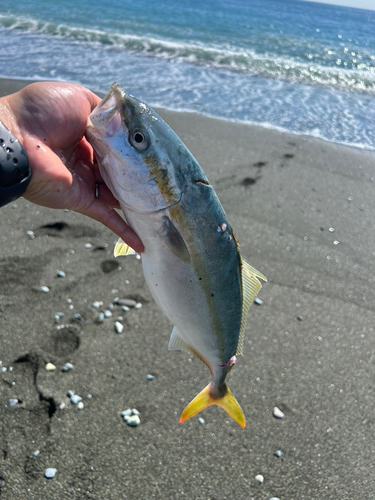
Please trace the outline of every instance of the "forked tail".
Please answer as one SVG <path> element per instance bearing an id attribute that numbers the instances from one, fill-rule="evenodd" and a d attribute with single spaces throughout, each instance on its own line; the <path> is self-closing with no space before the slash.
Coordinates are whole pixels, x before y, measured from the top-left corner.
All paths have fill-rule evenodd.
<path id="1" fill-rule="evenodd" d="M 213 391 L 213 382 L 211 382 L 187 405 L 181 415 L 179 423 L 181 423 L 195 415 L 207 407 L 213 405 L 217 405 L 221 407 L 243 428 L 245 428 L 246 422 L 244 414 L 240 406 L 225 383 L 223 395 L 218 397 L 212 395 Z"/>

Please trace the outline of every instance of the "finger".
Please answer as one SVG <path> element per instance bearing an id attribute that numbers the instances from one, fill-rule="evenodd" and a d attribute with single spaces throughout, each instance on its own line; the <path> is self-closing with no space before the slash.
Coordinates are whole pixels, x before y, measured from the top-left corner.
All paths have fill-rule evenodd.
<path id="1" fill-rule="evenodd" d="M 77 211 L 92 218 L 104 224 L 122 239 L 127 244 L 138 253 L 142 253 L 144 251 L 144 247 L 140 239 L 136 234 L 125 222 L 116 211 L 100 201 L 95 199 L 87 209 Z"/>
<path id="2" fill-rule="evenodd" d="M 93 174 L 96 181 L 96 182 L 105 184 L 105 182 L 101 174 L 98 163 L 97 162 L 95 156 L 94 157 L 92 167 Z"/>
<path id="3" fill-rule="evenodd" d="M 116 208 L 120 208 L 120 205 L 118 201 L 113 195 L 107 186 L 103 183 L 96 182 L 95 193 L 95 197 L 101 202 L 110 207 Z"/>

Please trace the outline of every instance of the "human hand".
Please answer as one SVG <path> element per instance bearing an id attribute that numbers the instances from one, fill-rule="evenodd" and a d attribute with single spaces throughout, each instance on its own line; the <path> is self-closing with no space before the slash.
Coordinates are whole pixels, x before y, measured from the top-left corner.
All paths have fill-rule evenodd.
<path id="1" fill-rule="evenodd" d="M 108 227 L 139 253 L 145 249 L 139 238 L 114 209 L 119 207 L 118 201 L 114 198 L 104 181 L 94 160 L 92 148 L 84 137 L 89 114 L 100 101 L 99 97 L 84 87 L 75 84 L 51 82 L 42 82 L 29 85 L 19 92 L 0 99 L 0 119 L 4 124 L 22 144 L 28 156 L 32 174 L 30 182 L 23 196 L 31 202 L 51 208 L 70 209 L 88 216 L 102 223 Z"/>

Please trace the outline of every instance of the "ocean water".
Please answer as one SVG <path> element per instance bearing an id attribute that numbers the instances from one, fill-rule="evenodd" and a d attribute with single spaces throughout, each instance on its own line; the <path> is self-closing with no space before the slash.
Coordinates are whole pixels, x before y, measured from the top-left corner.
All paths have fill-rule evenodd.
<path id="1" fill-rule="evenodd" d="M 20 0 L 14 1 L 2 0 L 0 14 L 0 77 L 73 81 L 105 93 L 113 81 L 117 81 L 132 94 L 152 105 L 175 110 L 192 111 L 228 120 L 252 123 L 297 133 L 312 135 L 331 141 L 368 149 L 375 149 L 375 11 L 363 10 L 295 0 L 163 0 L 154 1 L 140 0 Z"/>

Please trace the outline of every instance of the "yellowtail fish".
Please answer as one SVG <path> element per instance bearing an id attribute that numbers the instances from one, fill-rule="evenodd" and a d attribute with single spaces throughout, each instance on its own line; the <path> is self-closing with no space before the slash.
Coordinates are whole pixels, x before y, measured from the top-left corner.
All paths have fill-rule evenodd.
<path id="1" fill-rule="evenodd" d="M 213 380 L 185 408 L 180 419 L 181 423 L 211 405 L 221 406 L 237 422 L 245 428 L 245 417 L 241 408 L 224 381 L 242 350 L 247 311 L 262 285 L 258 278 L 267 281 L 265 277 L 241 257 L 238 243 L 224 211 L 203 170 L 182 142 L 164 121 L 147 105 L 130 95 L 114 83 L 106 96 L 90 115 L 86 135 L 94 150 L 103 179 L 119 202 L 128 223 L 139 236 L 145 248 L 142 258 L 144 275 L 156 303 L 174 325 L 169 344 L 169 350 L 184 350 L 194 354 L 209 368 Z M 120 239 L 115 248 L 115 256 L 135 253 Z"/>

